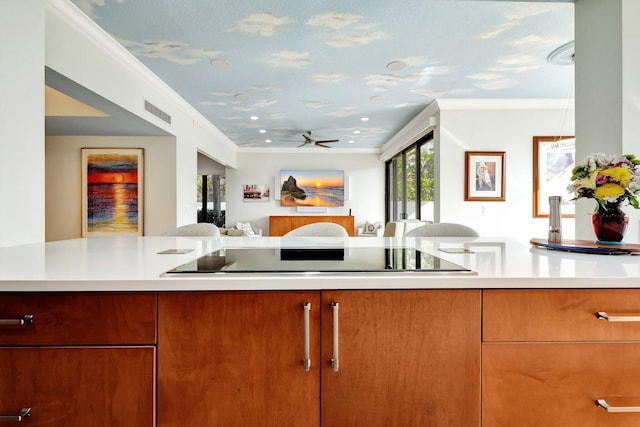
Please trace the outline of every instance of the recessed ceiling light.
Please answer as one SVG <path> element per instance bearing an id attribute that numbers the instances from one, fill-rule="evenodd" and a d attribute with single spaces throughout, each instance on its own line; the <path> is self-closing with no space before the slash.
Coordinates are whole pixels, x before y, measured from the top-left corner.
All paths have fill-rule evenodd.
<path id="1" fill-rule="evenodd" d="M 250 119 L 254 121 L 259 119 L 259 117 L 257 116 L 251 116 Z"/>
<path id="2" fill-rule="evenodd" d="M 234 94 L 235 99 L 240 100 L 246 100 L 250 98 L 250 95 L 246 94 L 239 93 L 235 95 Z"/>
<path id="3" fill-rule="evenodd" d="M 353 140 L 349 140 L 348 143 L 351 144 L 355 143 L 355 141 Z"/>
<path id="4" fill-rule="evenodd" d="M 216 68 L 221 69 L 226 69 L 231 67 L 231 63 L 228 61 L 220 59 L 211 59 L 210 64 Z"/>
<path id="5" fill-rule="evenodd" d="M 273 141 L 270 139 L 265 139 L 266 144 L 267 143 L 271 143 Z"/>
<path id="6" fill-rule="evenodd" d="M 402 61 L 393 61 L 387 64 L 387 69 L 390 71 L 399 71 L 405 68 L 406 67 L 406 63 Z"/>
<path id="7" fill-rule="evenodd" d="M 261 129 L 260 128 L 259 133 L 266 133 L 266 130 L 265 129 Z"/>
<path id="8" fill-rule="evenodd" d="M 355 129 L 354 134 L 360 134 L 361 131 L 360 130 L 356 130 Z"/>
<path id="9" fill-rule="evenodd" d="M 363 117 L 362 116 L 361 121 L 365 122 L 369 121 L 369 118 L 367 117 Z"/>
<path id="10" fill-rule="evenodd" d="M 384 98 L 380 95 L 374 95 L 369 98 L 370 101 L 382 101 L 383 99 Z"/>

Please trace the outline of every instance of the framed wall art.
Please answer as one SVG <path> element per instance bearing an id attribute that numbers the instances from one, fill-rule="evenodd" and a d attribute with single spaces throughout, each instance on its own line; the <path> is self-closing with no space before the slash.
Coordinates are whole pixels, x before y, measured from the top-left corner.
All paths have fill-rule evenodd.
<path id="1" fill-rule="evenodd" d="M 566 190 L 571 181 L 572 170 L 575 165 L 575 136 L 533 136 L 533 218 L 549 217 L 549 196 L 562 196 L 561 217 L 575 217 L 575 202 L 571 200 L 573 196 Z"/>
<path id="2" fill-rule="evenodd" d="M 144 214 L 144 149 L 138 148 L 82 148 L 82 237 L 105 235 L 143 235 Z"/>
<path id="3" fill-rule="evenodd" d="M 465 156 L 465 201 L 505 201 L 505 152 L 480 152 L 466 151 Z"/>
<path id="4" fill-rule="evenodd" d="M 345 178 L 344 171 L 340 170 L 281 170 L 279 182 L 281 206 L 320 207 L 338 207 L 344 205 L 345 195 Z"/>
<path id="5" fill-rule="evenodd" d="M 269 185 L 245 184 L 243 187 L 243 202 L 264 202 L 270 200 L 270 189 Z"/>

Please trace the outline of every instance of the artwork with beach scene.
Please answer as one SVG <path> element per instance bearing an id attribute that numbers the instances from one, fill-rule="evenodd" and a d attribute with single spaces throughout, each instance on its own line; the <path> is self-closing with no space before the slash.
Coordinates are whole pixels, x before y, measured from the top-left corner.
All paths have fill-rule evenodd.
<path id="1" fill-rule="evenodd" d="M 303 206 L 326 207 L 336 207 L 344 205 L 345 180 L 343 170 L 282 170 L 280 173 L 280 198 L 282 206 Z"/>
<path id="2" fill-rule="evenodd" d="M 143 149 L 91 149 L 83 148 L 82 153 L 82 172 L 83 212 L 82 237 L 101 235 L 117 235 L 122 234 L 143 235 Z"/>

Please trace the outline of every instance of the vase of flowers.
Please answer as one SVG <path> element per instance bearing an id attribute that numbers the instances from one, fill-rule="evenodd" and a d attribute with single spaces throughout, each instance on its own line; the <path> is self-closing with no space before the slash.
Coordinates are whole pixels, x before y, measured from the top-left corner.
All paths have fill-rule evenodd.
<path id="1" fill-rule="evenodd" d="M 640 206 L 637 196 L 640 191 L 640 160 L 636 159 L 634 155 L 625 155 L 618 157 L 606 155 L 602 153 L 593 153 L 586 157 L 584 163 L 576 166 L 572 172 L 572 182 L 568 187 L 568 191 L 574 194 L 574 200 L 581 198 L 591 198 L 596 200 L 598 204 L 592 216 L 592 222 L 595 235 L 599 242 L 615 243 L 622 242 L 628 223 L 628 217 L 621 208 L 625 201 L 637 210 Z"/>

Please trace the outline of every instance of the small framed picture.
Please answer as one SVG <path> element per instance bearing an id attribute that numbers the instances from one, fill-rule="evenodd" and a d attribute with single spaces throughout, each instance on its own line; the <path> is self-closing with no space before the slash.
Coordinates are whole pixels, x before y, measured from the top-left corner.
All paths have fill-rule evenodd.
<path id="1" fill-rule="evenodd" d="M 505 201 L 505 152 L 477 152 L 467 151 L 465 154 L 465 201 Z"/>
<path id="2" fill-rule="evenodd" d="M 243 187 L 243 202 L 264 202 L 270 200 L 270 189 L 269 185 L 245 184 Z"/>

